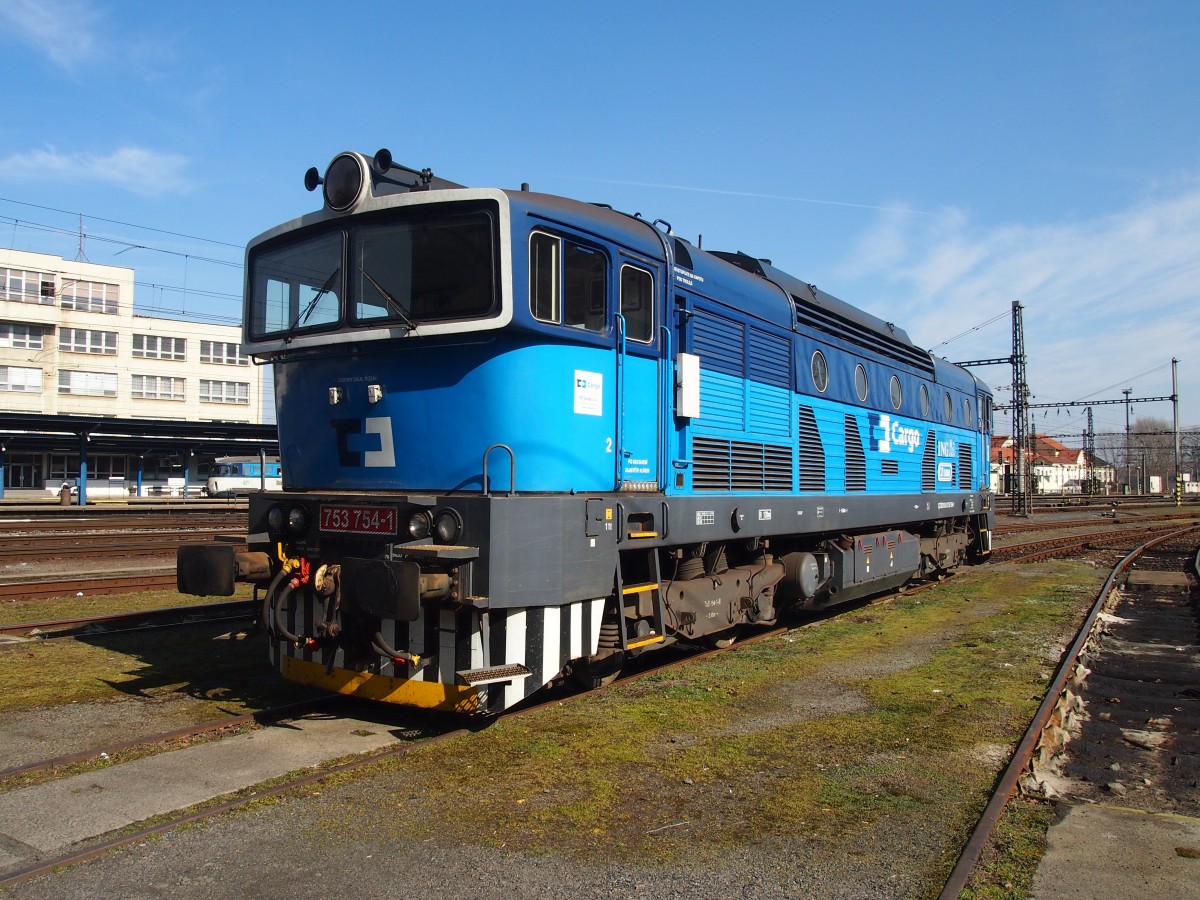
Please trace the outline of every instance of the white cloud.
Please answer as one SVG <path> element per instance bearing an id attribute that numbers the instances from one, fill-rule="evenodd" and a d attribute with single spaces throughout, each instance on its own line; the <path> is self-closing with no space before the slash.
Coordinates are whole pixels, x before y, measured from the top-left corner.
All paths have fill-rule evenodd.
<path id="1" fill-rule="evenodd" d="M 1158 196 L 1091 220 L 989 227 L 974 224 L 961 210 L 944 210 L 932 217 L 892 213 L 879 217 L 841 267 L 844 279 L 876 286 L 849 296 L 887 296 L 886 310 L 878 303 L 868 306 L 871 312 L 904 326 L 918 345 L 933 346 L 1009 310 L 1014 299 L 1022 302 L 1030 387 L 1040 402 L 1120 398 L 1119 388 L 1097 397 L 1095 392 L 1164 364 L 1166 368 L 1133 385 L 1134 397 L 1170 395 L 1170 358 L 1179 359 L 1181 417 L 1183 426 L 1200 424 L 1200 371 L 1195 350 L 1200 344 L 1200 317 L 1197 313 L 1200 279 L 1200 185 L 1175 185 L 1170 196 Z M 1008 317 L 937 350 L 952 359 L 1006 358 L 1012 349 Z M 991 384 L 1008 383 L 1010 369 L 975 370 Z M 1170 404 L 1155 404 L 1138 412 L 1170 419 Z"/>
<path id="2" fill-rule="evenodd" d="M 59 67 L 69 71 L 82 62 L 86 62 L 99 54 L 101 42 L 95 29 L 102 17 L 87 0 L 5 0 L 0 6 L 0 19 L 7 21 L 16 36 L 32 46 Z"/>
<path id="3" fill-rule="evenodd" d="M 0 161 L 0 179 L 35 183 L 41 181 L 106 183 L 143 196 L 156 196 L 187 191 L 190 185 L 184 174 L 189 160 L 182 155 L 163 153 L 137 147 L 123 147 L 105 156 L 87 153 L 63 154 L 52 148 L 13 155 Z"/>

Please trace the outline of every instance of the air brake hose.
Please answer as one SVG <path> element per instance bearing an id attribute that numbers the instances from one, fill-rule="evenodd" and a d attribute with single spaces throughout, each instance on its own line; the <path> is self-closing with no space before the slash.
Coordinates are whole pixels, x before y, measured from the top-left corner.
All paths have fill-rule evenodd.
<path id="1" fill-rule="evenodd" d="M 273 637 L 277 635 L 271 620 L 271 611 L 276 590 L 280 587 L 280 582 L 288 577 L 290 572 L 284 567 L 274 577 L 264 595 L 260 612 L 260 622 L 265 632 Z"/>
<path id="2" fill-rule="evenodd" d="M 274 624 L 276 636 L 297 646 L 305 643 L 305 639 L 288 631 L 283 623 L 286 603 L 295 586 L 295 581 L 289 581 L 276 595 L 274 603 Z"/>
<path id="3" fill-rule="evenodd" d="M 422 659 L 419 655 L 393 649 L 383 638 L 381 632 L 377 630 L 372 637 L 372 649 L 380 655 L 390 659 L 394 662 L 401 662 L 410 664 L 417 667 Z"/>

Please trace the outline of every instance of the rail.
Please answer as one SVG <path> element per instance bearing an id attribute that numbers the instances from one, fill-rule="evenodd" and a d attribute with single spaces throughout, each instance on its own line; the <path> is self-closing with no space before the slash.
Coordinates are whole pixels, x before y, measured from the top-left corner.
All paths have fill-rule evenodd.
<path id="1" fill-rule="evenodd" d="M 1092 631 L 1116 583 L 1134 561 L 1146 551 L 1159 544 L 1197 530 L 1200 526 L 1193 525 L 1152 539 L 1129 553 L 1118 563 L 1104 584 L 1070 648 L 1060 661 L 1058 669 L 1035 716 L 1001 778 L 938 899 L 955 900 L 966 886 L 977 862 L 1023 773 L 1029 764 L 1041 734 L 1056 707 L 1067 680 L 1073 671 L 1080 654 L 1092 636 Z"/>

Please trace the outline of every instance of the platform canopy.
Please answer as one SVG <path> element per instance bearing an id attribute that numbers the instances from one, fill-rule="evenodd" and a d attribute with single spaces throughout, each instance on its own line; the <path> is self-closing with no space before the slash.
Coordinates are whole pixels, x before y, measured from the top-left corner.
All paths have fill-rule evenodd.
<path id="1" fill-rule="evenodd" d="M 85 445 L 89 453 L 153 454 L 178 453 L 182 448 L 217 455 L 257 455 L 261 450 L 270 455 L 278 455 L 277 425 L 239 422 L 191 422 L 175 420 L 58 415 L 0 412 L 0 452 L 55 452 L 76 453 Z"/>

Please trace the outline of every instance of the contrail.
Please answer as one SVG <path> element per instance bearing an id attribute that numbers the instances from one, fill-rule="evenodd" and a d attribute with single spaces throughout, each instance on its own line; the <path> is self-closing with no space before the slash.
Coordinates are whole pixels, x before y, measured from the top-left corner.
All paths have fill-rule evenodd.
<path id="1" fill-rule="evenodd" d="M 783 195 L 667 184 L 644 182 L 612 180 L 573 176 L 559 175 L 554 176 L 562 179 L 614 185 L 641 187 L 766 199 L 892 212 L 910 213 L 916 215 L 933 215 L 931 213 L 906 207 L 893 207 Z"/>

